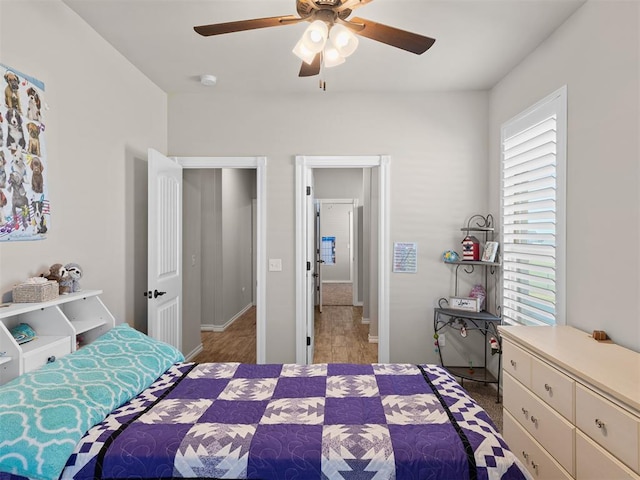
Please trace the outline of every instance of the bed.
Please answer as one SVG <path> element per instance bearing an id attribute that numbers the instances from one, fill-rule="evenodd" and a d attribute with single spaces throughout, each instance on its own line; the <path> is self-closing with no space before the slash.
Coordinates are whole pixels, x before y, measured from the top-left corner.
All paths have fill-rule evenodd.
<path id="1" fill-rule="evenodd" d="M 514 479 L 531 478 L 497 431 L 488 415 L 443 368 L 432 365 L 392 364 L 253 365 L 233 363 L 189 363 L 172 347 L 153 340 L 125 325 L 118 326 L 88 346 L 34 372 L 27 373 L 0 388 L 0 480 L 31 478 L 120 479 L 221 478 L 244 479 Z"/>

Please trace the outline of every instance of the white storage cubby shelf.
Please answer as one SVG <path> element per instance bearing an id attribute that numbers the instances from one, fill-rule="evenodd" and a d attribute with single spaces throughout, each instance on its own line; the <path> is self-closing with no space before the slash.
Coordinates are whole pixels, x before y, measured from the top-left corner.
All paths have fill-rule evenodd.
<path id="1" fill-rule="evenodd" d="M 100 299 L 101 290 L 86 290 L 66 295 L 61 295 L 54 300 L 38 303 L 8 303 L 0 307 L 0 352 L 4 352 L 0 357 L 0 384 L 4 384 L 22 374 L 40 367 L 76 350 L 78 338 L 82 345 L 90 343 L 115 326 L 115 319 Z M 34 329 L 37 334 L 37 338 L 20 346 L 8 330 L 21 323 L 26 323 Z"/>

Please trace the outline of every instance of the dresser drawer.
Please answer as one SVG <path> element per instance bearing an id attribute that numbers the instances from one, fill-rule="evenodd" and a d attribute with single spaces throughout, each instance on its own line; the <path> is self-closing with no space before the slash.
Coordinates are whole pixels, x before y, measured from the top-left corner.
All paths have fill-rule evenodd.
<path id="1" fill-rule="evenodd" d="M 640 480 L 640 476 L 637 475 L 577 429 L 576 434 L 576 478 L 579 480 L 617 480 L 626 479 Z"/>
<path id="2" fill-rule="evenodd" d="M 576 388 L 576 426 L 591 438 L 636 472 L 639 471 L 638 445 L 639 428 L 639 419 L 631 415 L 600 395 L 577 383 Z"/>
<path id="3" fill-rule="evenodd" d="M 529 390 L 508 374 L 505 374 L 503 380 L 503 398 L 504 406 L 532 437 L 542 445 L 569 474 L 574 475 L 574 437 L 575 427 L 547 405 Z"/>
<path id="4" fill-rule="evenodd" d="M 531 366 L 532 356 L 518 347 L 507 341 L 503 341 L 502 349 L 503 351 L 503 370 L 507 372 L 517 379 L 523 384 L 528 387 L 530 386 L 531 376 Z"/>
<path id="5" fill-rule="evenodd" d="M 534 393 L 570 422 L 574 423 L 575 382 L 574 380 L 542 361 L 532 357 L 531 364 L 531 388 Z"/>
<path id="6" fill-rule="evenodd" d="M 503 422 L 503 431 L 504 437 L 510 448 L 519 459 L 525 466 L 533 478 L 542 480 L 547 479 L 567 480 L 572 478 L 524 429 L 507 411 L 504 411 Z"/>
<path id="7" fill-rule="evenodd" d="M 45 348 L 41 348 L 24 354 L 23 359 L 23 369 L 24 373 L 37 369 L 50 362 L 69 354 L 71 350 L 70 341 L 68 337 L 63 337 L 54 342 L 48 344 Z"/>

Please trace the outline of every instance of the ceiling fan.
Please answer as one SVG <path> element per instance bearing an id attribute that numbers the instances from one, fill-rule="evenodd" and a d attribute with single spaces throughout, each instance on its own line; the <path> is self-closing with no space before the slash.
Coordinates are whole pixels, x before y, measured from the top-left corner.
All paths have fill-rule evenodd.
<path id="1" fill-rule="evenodd" d="M 207 25 L 195 26 L 194 30 L 203 37 L 263 28 L 296 24 L 305 21 L 311 23 L 293 51 L 303 62 L 299 73 L 301 77 L 313 76 L 320 73 L 321 66 L 330 67 L 339 64 L 356 49 L 358 42 L 356 35 L 367 38 L 420 55 L 432 46 L 435 39 L 357 17 L 347 19 L 354 10 L 374 0 L 296 0 L 296 9 L 299 16 L 292 15 L 252 19 Z"/>

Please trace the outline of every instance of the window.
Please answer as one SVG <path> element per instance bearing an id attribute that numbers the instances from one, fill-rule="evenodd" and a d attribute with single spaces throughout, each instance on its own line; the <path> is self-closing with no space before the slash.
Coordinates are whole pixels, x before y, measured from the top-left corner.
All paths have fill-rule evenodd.
<path id="1" fill-rule="evenodd" d="M 502 163 L 501 167 L 502 189 L 501 222 L 503 275 L 502 282 L 502 315 L 505 322 L 529 325 L 547 325 L 564 324 L 564 299 L 565 215 L 566 127 L 567 94 L 565 86 L 503 125 L 501 131 Z"/>

